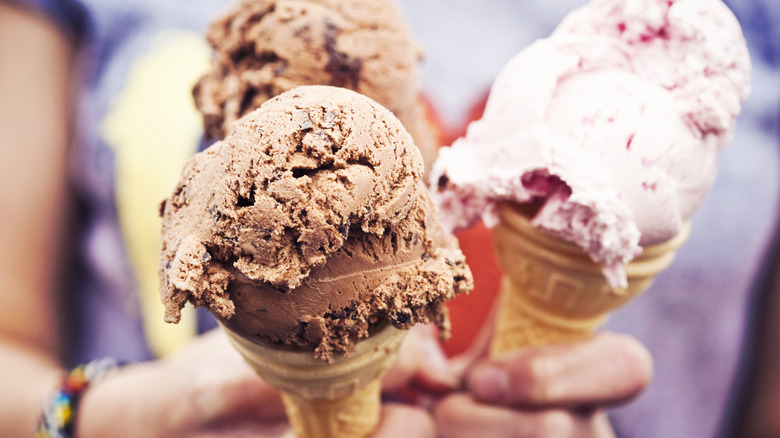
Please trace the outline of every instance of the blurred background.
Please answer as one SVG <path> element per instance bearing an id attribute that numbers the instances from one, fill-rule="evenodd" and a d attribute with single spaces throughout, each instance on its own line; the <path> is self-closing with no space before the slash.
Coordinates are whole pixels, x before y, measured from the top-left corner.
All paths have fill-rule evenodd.
<path id="1" fill-rule="evenodd" d="M 630 404 L 612 411 L 611 417 L 619 436 L 647 437 L 780 436 L 780 266 L 778 226 L 780 215 L 780 0 L 732 0 L 727 2 L 742 25 L 752 58 L 752 92 L 737 123 L 734 140 L 722 151 L 716 185 L 693 220 L 692 234 L 671 268 L 660 276 L 649 291 L 610 318 L 606 329 L 633 334 L 651 350 L 655 363 L 655 379 L 645 394 Z M 155 207 L 173 185 L 183 162 L 202 139 L 201 121 L 191 102 L 191 86 L 208 67 L 210 51 L 204 37 L 208 23 L 222 12 L 229 1 L 219 0 L 109 2 L 105 0 L 34 0 L 83 44 L 79 55 L 84 75 L 78 89 L 74 143 L 81 146 L 74 149 L 71 170 L 74 187 L 107 205 L 104 211 L 82 203 L 78 218 L 91 221 L 78 238 L 84 244 L 72 261 L 69 280 L 83 295 L 79 301 L 62 305 L 74 318 L 67 337 L 80 340 L 70 351 L 69 363 L 80 363 L 97 351 L 123 359 L 141 360 L 154 356 L 144 341 L 142 314 L 148 301 L 151 313 L 162 312 L 157 296 L 157 257 L 160 229 Z M 398 0 L 425 53 L 422 69 L 422 89 L 443 127 L 446 144 L 464 132 L 468 122 L 478 117 L 492 81 L 506 61 L 536 39 L 548 36 L 566 13 L 587 2 L 580 0 Z M 491 254 L 488 231 L 482 227 L 459 235 L 476 277 L 476 289 L 470 296 L 457 299 L 453 307 L 454 339 L 445 347 L 453 355 L 465 350 L 486 316 L 498 286 L 498 272 Z M 163 344 L 185 338 L 196 318 L 184 318 L 183 328 L 166 328 Z M 132 315 L 134 320 L 109 320 L 112 311 Z M 214 323 L 201 312 L 201 328 Z M 13 159 L 11 147 L 5 147 L 2 159 Z M 134 289 L 151 300 L 135 300 Z M 115 159 L 124 167 L 112 168 Z"/>

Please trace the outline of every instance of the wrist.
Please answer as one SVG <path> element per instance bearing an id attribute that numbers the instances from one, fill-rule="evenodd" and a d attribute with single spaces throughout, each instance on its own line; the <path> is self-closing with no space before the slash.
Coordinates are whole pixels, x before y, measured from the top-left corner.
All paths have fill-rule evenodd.
<path id="1" fill-rule="evenodd" d="M 75 438 L 77 431 L 77 420 L 82 399 L 92 385 L 116 371 L 119 365 L 115 359 L 100 359 L 77 367 L 66 373 L 62 379 L 58 389 L 46 404 L 34 436 L 36 438 Z"/>
<path id="2" fill-rule="evenodd" d="M 159 386 L 160 379 L 156 378 L 155 369 L 149 362 L 127 365 L 91 386 L 81 400 L 77 419 L 78 427 L 76 438 L 118 437 L 125 436 L 152 436 L 139 431 L 141 425 L 152 430 L 156 430 L 155 420 L 148 415 L 148 409 L 156 410 L 149 405 L 156 402 L 154 389 Z"/>

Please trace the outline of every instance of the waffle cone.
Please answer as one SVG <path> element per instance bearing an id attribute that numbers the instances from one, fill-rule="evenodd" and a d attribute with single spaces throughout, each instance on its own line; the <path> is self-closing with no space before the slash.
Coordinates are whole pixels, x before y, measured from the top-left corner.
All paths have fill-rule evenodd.
<path id="1" fill-rule="evenodd" d="M 299 438 L 362 438 L 373 432 L 379 422 L 381 410 L 380 395 L 382 377 L 394 362 L 405 332 L 397 329 L 388 324 L 366 339 L 358 343 L 356 349 L 348 358 L 338 357 L 330 364 L 314 358 L 311 351 L 297 351 L 280 349 L 258 344 L 223 326 L 231 342 L 253 369 L 269 384 L 280 391 L 287 415 L 295 434 Z"/>
<path id="2" fill-rule="evenodd" d="M 607 283 L 600 265 L 592 261 L 584 251 L 575 245 L 547 235 L 531 225 L 529 215 L 516 205 L 502 203 L 499 207 L 500 221 L 493 231 L 493 241 L 498 261 L 504 273 L 502 280 L 500 303 L 490 350 L 492 356 L 525 347 L 576 341 L 588 338 L 605 321 L 607 314 L 637 296 L 651 285 L 656 275 L 665 270 L 672 262 L 677 251 L 689 235 L 690 225 L 686 222 L 678 235 L 665 243 L 644 247 L 643 253 L 626 266 L 628 285 L 626 289 L 614 289 Z"/>

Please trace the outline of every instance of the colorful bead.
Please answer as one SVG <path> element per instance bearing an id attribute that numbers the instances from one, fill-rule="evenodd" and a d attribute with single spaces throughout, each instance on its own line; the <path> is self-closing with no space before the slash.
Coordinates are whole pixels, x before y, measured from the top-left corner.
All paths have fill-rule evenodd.
<path id="1" fill-rule="evenodd" d="M 93 361 L 75 368 L 65 375 L 58 391 L 46 406 L 37 428 L 34 434 L 34 438 L 72 438 L 74 435 L 76 414 L 79 403 L 85 391 L 92 384 L 113 372 L 120 366 L 116 359 L 106 358 Z"/>

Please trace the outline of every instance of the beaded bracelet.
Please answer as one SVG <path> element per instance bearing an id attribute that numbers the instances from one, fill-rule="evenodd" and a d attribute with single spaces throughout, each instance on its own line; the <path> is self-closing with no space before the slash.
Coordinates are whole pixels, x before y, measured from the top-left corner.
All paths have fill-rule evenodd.
<path id="1" fill-rule="evenodd" d="M 119 367 L 119 363 L 113 358 L 103 358 L 78 366 L 66 374 L 59 389 L 52 399 L 45 405 L 45 409 L 33 436 L 35 438 L 75 438 L 75 422 L 79 403 L 83 395 L 90 385 L 115 371 Z"/>

